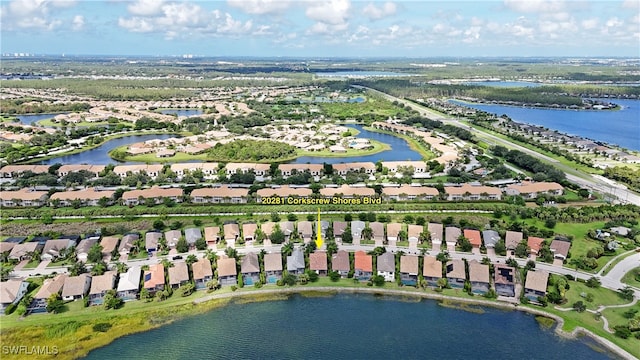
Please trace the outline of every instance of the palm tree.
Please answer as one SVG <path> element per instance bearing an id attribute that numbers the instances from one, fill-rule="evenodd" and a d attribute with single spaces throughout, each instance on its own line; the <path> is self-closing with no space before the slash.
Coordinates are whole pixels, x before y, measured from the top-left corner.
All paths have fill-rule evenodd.
<path id="1" fill-rule="evenodd" d="M 117 268 L 118 273 L 125 273 L 128 269 L 127 263 L 117 262 L 115 264 L 116 270 Z"/>
<path id="2" fill-rule="evenodd" d="M 187 257 L 185 262 L 189 265 L 193 265 L 192 264 L 198 261 L 197 256 L 193 254 L 191 254 L 188 256 Z"/>
<path id="3" fill-rule="evenodd" d="M 361 233 L 361 236 L 363 240 L 368 241 L 372 239 L 373 237 L 373 233 L 372 229 L 368 226 L 365 226 Z"/>
<path id="4" fill-rule="evenodd" d="M 292 242 L 288 242 L 281 248 L 281 252 L 283 256 L 290 256 L 292 253 L 294 246 Z"/>
<path id="5" fill-rule="evenodd" d="M 107 269 L 107 264 L 102 261 L 97 263 L 92 267 L 91 272 L 91 274 L 95 276 L 97 275 L 101 275 L 105 273 Z"/>

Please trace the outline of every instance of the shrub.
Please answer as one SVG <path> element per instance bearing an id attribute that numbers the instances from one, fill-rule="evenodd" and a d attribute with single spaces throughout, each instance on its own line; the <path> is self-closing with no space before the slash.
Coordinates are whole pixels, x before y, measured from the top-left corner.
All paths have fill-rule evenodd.
<path id="1" fill-rule="evenodd" d="M 626 326 L 620 325 L 614 327 L 615 333 L 614 331 L 615 336 L 625 339 L 629 338 L 632 334 L 631 330 Z"/>
<path id="2" fill-rule="evenodd" d="M 238 286 L 232 285 L 231 288 L 231 290 L 235 292 L 238 288 L 236 287 Z"/>
<path id="3" fill-rule="evenodd" d="M 108 323 L 97 323 L 93 325 L 93 331 L 98 332 L 105 332 L 109 330 L 112 326 L 112 324 Z"/>
<path id="4" fill-rule="evenodd" d="M 15 310 L 17 306 L 17 304 L 13 304 L 13 303 L 6 306 L 5 311 L 5 315 L 9 315 L 13 313 Z"/>

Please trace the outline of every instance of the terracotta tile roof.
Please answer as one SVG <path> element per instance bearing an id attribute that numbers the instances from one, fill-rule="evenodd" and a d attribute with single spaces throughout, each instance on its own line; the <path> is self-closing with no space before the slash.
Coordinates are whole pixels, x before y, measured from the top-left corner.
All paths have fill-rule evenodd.
<path id="1" fill-rule="evenodd" d="M 180 188 L 161 188 L 157 185 L 147 189 L 125 191 L 122 196 L 122 199 L 126 200 L 130 199 L 147 198 L 172 197 L 181 197 L 183 194 L 183 190 Z"/>
<path id="2" fill-rule="evenodd" d="M 197 197 L 204 197 L 202 198 L 211 197 L 218 197 L 222 198 L 227 197 L 231 198 L 242 197 L 247 197 L 249 193 L 249 190 L 245 188 L 231 188 L 225 184 L 224 186 L 211 188 L 202 188 L 193 190 L 190 195 L 192 198 Z"/>
<path id="3" fill-rule="evenodd" d="M 316 252 L 309 254 L 309 255 L 310 270 L 317 271 L 315 270 L 326 271 L 328 270 L 327 257 L 327 253 L 323 251 L 316 251 Z"/>
<path id="4" fill-rule="evenodd" d="M 92 280 L 89 294 L 101 294 L 105 292 L 114 288 L 115 283 L 115 279 L 117 275 L 117 271 L 106 271 L 103 275 L 93 276 Z"/>
<path id="5" fill-rule="evenodd" d="M 193 276 L 194 280 L 201 280 L 207 277 L 213 277 L 213 272 L 212 267 L 210 261 L 206 258 L 201 258 L 196 262 L 192 264 L 192 268 Z"/>
<path id="6" fill-rule="evenodd" d="M 237 275 L 236 266 L 236 260 L 233 258 L 221 258 L 217 260 L 218 276 L 233 276 Z"/>
<path id="7" fill-rule="evenodd" d="M 168 271 L 169 281 L 170 285 L 180 284 L 181 282 L 188 281 L 189 279 L 188 267 L 186 262 L 181 261 L 179 262 L 175 262 L 173 267 L 169 267 Z"/>
<path id="8" fill-rule="evenodd" d="M 473 195 L 481 195 L 482 193 L 486 193 L 490 195 L 501 195 L 502 193 L 500 189 L 495 187 L 485 186 L 479 185 L 481 186 L 474 186 L 466 183 L 461 186 L 452 186 L 444 187 L 445 193 L 451 195 L 463 195 L 468 192 Z"/>
<path id="9" fill-rule="evenodd" d="M 523 182 L 519 184 L 515 184 L 507 186 L 507 189 L 515 190 L 517 192 L 526 194 L 552 191 L 563 190 L 563 186 L 557 183 L 553 182 Z"/>
<path id="10" fill-rule="evenodd" d="M 117 246 L 119 239 L 118 237 L 110 236 L 105 236 L 107 237 L 103 237 L 100 243 L 100 244 L 103 248 L 102 252 L 104 253 L 102 254 L 106 254 L 110 253 L 117 248 Z"/>
<path id="11" fill-rule="evenodd" d="M 74 296 L 85 295 L 85 286 L 88 280 L 90 282 L 91 276 L 85 273 L 77 276 L 68 277 L 65 281 L 63 286 L 62 297 Z"/>
<path id="12" fill-rule="evenodd" d="M 264 255 L 264 265 L 265 271 L 281 271 L 283 270 L 282 263 L 282 255 L 279 253 L 269 253 Z"/>
<path id="13" fill-rule="evenodd" d="M 158 285 L 162 285 L 165 283 L 164 268 L 163 264 L 154 264 L 149 266 L 149 270 L 144 272 L 144 278 L 146 281 L 144 282 L 144 288 L 154 288 Z M 150 275 L 149 279 L 147 280 L 147 275 Z"/>
<path id="14" fill-rule="evenodd" d="M 387 237 L 397 237 L 399 232 L 402 230 L 402 224 L 398 223 L 388 223 L 387 226 Z"/>
<path id="15" fill-rule="evenodd" d="M 542 238 L 537 237 L 533 237 L 529 236 L 528 239 L 527 243 L 532 253 L 537 254 L 540 250 L 545 240 Z"/>
<path id="16" fill-rule="evenodd" d="M 306 197 L 312 195 L 312 190 L 308 188 L 294 188 L 287 186 L 289 185 L 285 185 L 277 188 L 266 188 L 257 190 L 256 194 L 261 197 L 278 196 L 293 196 Z"/>
<path id="17" fill-rule="evenodd" d="M 418 238 L 419 238 L 421 234 L 424 230 L 424 226 L 422 225 L 417 225 L 409 224 L 407 234 L 408 232 L 408 238 L 413 238 L 411 237 Z"/>
<path id="18" fill-rule="evenodd" d="M 447 263 L 446 272 L 446 276 L 450 278 L 466 279 L 465 270 L 465 265 L 463 260 L 459 259 L 453 259 Z"/>
<path id="19" fill-rule="evenodd" d="M 474 247 L 480 247 L 482 244 L 481 236 L 480 231 L 471 229 L 465 229 L 464 232 L 464 237 L 466 237 Z"/>
<path id="20" fill-rule="evenodd" d="M 435 256 L 425 256 L 423 264 L 423 276 L 434 277 L 438 277 L 438 278 L 442 277 L 442 262 L 438 261 Z"/>
<path id="21" fill-rule="evenodd" d="M 398 196 L 403 194 L 410 196 L 437 196 L 440 194 L 436 188 L 425 186 L 417 186 L 403 185 L 399 187 L 384 187 L 382 190 L 382 194 L 388 196 Z"/>
<path id="22" fill-rule="evenodd" d="M 515 249 L 519 243 L 523 240 L 523 233 L 521 232 L 511 231 L 507 231 L 505 237 L 505 245 L 507 249 Z"/>
<path id="23" fill-rule="evenodd" d="M 339 194 L 346 196 L 375 196 L 375 190 L 371 188 L 365 187 L 352 187 L 348 185 L 344 184 L 337 188 L 324 188 L 320 189 L 320 194 L 323 196 L 335 196 Z"/>
<path id="24" fill-rule="evenodd" d="M 67 277 L 67 274 L 60 274 L 52 278 L 44 280 L 43 284 L 33 299 L 48 299 L 52 294 L 61 292 L 65 281 Z"/>
<path id="25" fill-rule="evenodd" d="M 323 167 L 324 168 L 322 164 L 279 164 L 278 167 L 280 171 L 284 173 L 288 173 L 294 170 L 296 170 L 300 172 L 305 172 L 303 171 L 308 170 L 311 172 L 319 172 L 323 171 Z"/>
<path id="26" fill-rule="evenodd" d="M 36 174 L 43 173 L 47 173 L 50 165 L 6 165 L 0 169 L 0 173 L 22 173 L 27 171 L 31 171 Z"/>
<path id="27" fill-rule="evenodd" d="M 474 260 L 469 261 L 469 280 L 472 282 L 478 282 L 489 283 L 490 279 L 489 266 L 480 263 Z"/>
<path id="28" fill-rule="evenodd" d="M 275 229 L 276 222 L 265 222 L 261 224 L 261 229 L 263 233 L 267 236 L 270 236 L 273 232 Z"/>
<path id="29" fill-rule="evenodd" d="M 548 272 L 540 270 L 529 270 L 526 277 L 525 288 L 528 289 L 542 292 L 546 293 L 549 274 Z"/>
<path id="30" fill-rule="evenodd" d="M 107 167 L 104 165 L 100 165 L 80 164 L 69 164 L 63 165 L 58 169 L 58 174 L 70 173 L 71 172 L 78 172 L 83 170 L 97 174 L 103 171 Z"/>
<path id="31" fill-rule="evenodd" d="M 355 259 L 354 266 L 354 270 L 359 270 L 367 272 L 372 272 L 372 256 L 367 254 L 363 251 L 356 251 L 354 255 Z"/>
<path id="32" fill-rule="evenodd" d="M 216 227 L 205 227 L 204 229 L 204 233 L 205 241 L 209 242 L 213 242 L 217 241 L 218 237 L 219 237 L 220 229 L 217 225 Z"/>
<path id="33" fill-rule="evenodd" d="M 400 272 L 403 273 L 414 274 L 418 274 L 419 267 L 418 264 L 418 256 L 410 255 L 403 255 L 400 259 Z"/>
<path id="34" fill-rule="evenodd" d="M 99 190 L 92 188 L 86 188 L 81 190 L 69 191 L 57 192 L 51 195 L 50 200 L 57 200 L 55 199 L 70 201 L 77 199 L 82 200 L 98 200 L 104 197 L 111 199 L 116 191 L 106 190 Z"/>
<path id="35" fill-rule="evenodd" d="M 361 170 L 359 169 L 371 170 L 375 171 L 375 164 L 372 162 L 355 162 L 353 163 L 348 163 L 332 164 L 333 169 L 336 173 L 353 170 L 356 171 Z"/>
<path id="36" fill-rule="evenodd" d="M 0 289 L 0 303 L 5 304 L 13 303 L 15 301 L 21 286 L 22 286 L 23 280 L 21 279 L 9 279 L 8 281 L 2 282 L 2 286 Z"/>
<path id="37" fill-rule="evenodd" d="M 0 191 L 0 200 L 9 201 L 15 199 L 19 199 L 25 201 L 43 200 L 49 193 L 46 191 L 36 191 L 29 188 L 25 188 L 15 191 Z"/>

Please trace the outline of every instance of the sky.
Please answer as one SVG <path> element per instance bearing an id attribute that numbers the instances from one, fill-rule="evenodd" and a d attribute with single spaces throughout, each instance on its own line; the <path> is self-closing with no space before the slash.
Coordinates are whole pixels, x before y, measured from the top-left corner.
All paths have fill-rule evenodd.
<path id="1" fill-rule="evenodd" d="M 98 55 L 137 55 L 166 56 L 188 54 L 197 56 L 312 57 L 417 57 L 535 56 L 640 57 L 640 0 L 609 0 L 605 1 L 569 0 L 440 1 L 312 0 L 240 0 L 212 1 L 190 0 L 0 0 L 0 52 L 7 53 Z"/>

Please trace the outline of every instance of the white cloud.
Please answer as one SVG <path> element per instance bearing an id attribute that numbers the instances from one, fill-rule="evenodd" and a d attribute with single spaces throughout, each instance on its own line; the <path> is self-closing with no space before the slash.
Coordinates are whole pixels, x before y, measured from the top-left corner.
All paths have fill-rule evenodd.
<path id="1" fill-rule="evenodd" d="M 164 4 L 164 0 L 137 0 L 135 3 L 131 4 L 127 7 L 128 11 L 133 15 L 138 16 L 149 16 L 158 15 L 162 13 L 162 8 Z"/>
<path id="2" fill-rule="evenodd" d="M 509 9 L 517 12 L 528 13 L 551 13 L 563 11 L 565 10 L 565 1 L 559 0 L 504 0 L 504 5 Z"/>
<path id="3" fill-rule="evenodd" d="M 617 17 L 613 17 L 609 19 L 608 19 L 606 23 L 606 26 L 609 27 L 618 27 L 623 25 L 623 21 L 617 18 Z"/>
<path id="4" fill-rule="evenodd" d="M 238 8 L 243 11 L 250 14 L 260 15 L 264 14 L 281 13 L 288 9 L 291 5 L 291 1 L 287 0 L 227 0 L 227 2 L 230 6 Z"/>
<path id="5" fill-rule="evenodd" d="M 140 15 L 127 18 L 120 17 L 117 25 L 131 32 L 149 33 L 154 32 L 163 33 L 166 39 L 172 39 L 196 35 L 228 35 L 232 36 L 250 34 L 253 28 L 253 20 L 243 21 L 234 19 L 230 13 L 224 13 L 219 10 L 207 11 L 199 5 L 185 2 L 163 3 L 160 7 L 159 12 L 148 7 L 144 9 L 138 7 L 133 11 L 146 11 L 152 15 L 144 16 Z M 253 32 L 258 36 L 261 32 Z M 261 30 L 264 34 L 265 27 Z"/>
<path id="6" fill-rule="evenodd" d="M 384 18 L 395 14 L 397 10 L 396 4 L 392 2 L 385 2 L 382 6 L 376 7 L 373 3 L 369 3 L 362 11 L 363 14 L 371 20 L 376 20 Z"/>
<path id="7" fill-rule="evenodd" d="M 586 19 L 582 20 L 581 24 L 583 29 L 587 30 L 591 30 L 596 28 L 597 27 L 599 23 L 599 19 L 595 18 L 588 18 L 590 19 Z"/>
<path id="8" fill-rule="evenodd" d="M 626 9 L 639 10 L 640 10 L 640 0 L 624 0 L 622 4 L 622 7 Z"/>
<path id="9" fill-rule="evenodd" d="M 15 30 L 19 29 L 34 30 L 42 30 L 51 31 L 61 28 L 63 24 L 73 22 L 68 20 L 63 20 L 55 17 L 60 10 L 72 7 L 78 3 L 74 0 L 14 0 L 4 6 L 0 7 L 0 14 L 1 18 L 0 23 L 3 30 Z"/>
<path id="10" fill-rule="evenodd" d="M 78 31 L 83 29 L 85 24 L 85 21 L 84 16 L 80 15 L 75 15 L 72 21 L 72 28 L 74 31 Z"/>
<path id="11" fill-rule="evenodd" d="M 345 31 L 348 27 L 348 23 L 329 24 L 322 22 L 316 22 L 307 30 L 307 34 L 312 35 L 335 35 L 336 33 Z"/>
<path id="12" fill-rule="evenodd" d="M 325 24 L 338 25 L 346 23 L 348 19 L 350 8 L 351 10 L 351 4 L 349 0 L 328 0 L 330 1 L 317 2 L 313 2 L 307 9 L 305 13 L 308 18 Z"/>

